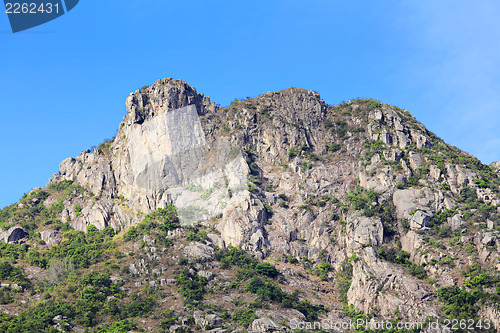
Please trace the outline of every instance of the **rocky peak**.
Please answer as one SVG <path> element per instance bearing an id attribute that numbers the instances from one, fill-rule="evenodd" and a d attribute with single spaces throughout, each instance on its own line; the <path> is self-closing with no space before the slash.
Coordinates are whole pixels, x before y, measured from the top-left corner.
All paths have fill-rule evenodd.
<path id="1" fill-rule="evenodd" d="M 288 123 L 315 126 L 319 125 L 325 118 L 327 107 L 326 103 L 322 100 L 318 92 L 294 87 L 276 92 L 268 92 L 255 99 L 262 102 L 272 113 L 280 116 L 283 121 Z"/>
<path id="2" fill-rule="evenodd" d="M 490 166 L 498 173 L 500 173 L 500 161 L 495 161 L 497 162 L 493 162 Z"/>
<path id="3" fill-rule="evenodd" d="M 126 99 L 127 114 L 124 119 L 126 124 L 141 123 L 160 114 L 185 107 L 189 105 L 195 105 L 199 115 L 215 112 L 216 108 L 215 104 L 202 94 L 197 93 L 196 89 L 185 82 L 181 80 L 170 78 L 166 78 L 156 81 L 153 85 L 144 87 L 140 90 L 137 90 Z"/>

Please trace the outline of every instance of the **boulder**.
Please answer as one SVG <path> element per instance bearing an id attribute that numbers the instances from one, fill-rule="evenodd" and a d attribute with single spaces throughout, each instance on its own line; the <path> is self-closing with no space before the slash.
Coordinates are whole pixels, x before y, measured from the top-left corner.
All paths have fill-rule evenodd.
<path id="1" fill-rule="evenodd" d="M 41 239 L 44 241 L 47 246 L 52 247 L 52 246 L 60 244 L 62 239 L 62 236 L 60 232 L 52 230 L 46 230 L 40 232 Z"/>
<path id="2" fill-rule="evenodd" d="M 489 246 L 494 246 L 496 243 L 496 238 L 494 234 L 489 232 L 487 234 L 486 232 L 481 242 L 483 244 Z"/>
<path id="3" fill-rule="evenodd" d="M 447 220 L 448 223 L 454 231 L 460 228 L 464 223 L 463 219 L 462 221 L 462 216 L 461 214 L 457 214 Z"/>
<path id="4" fill-rule="evenodd" d="M 414 170 L 415 170 L 425 165 L 425 161 L 421 154 L 413 152 L 410 152 L 409 155 L 409 159 L 410 167 Z"/>
<path id="5" fill-rule="evenodd" d="M 280 326 L 271 319 L 266 317 L 263 318 L 255 319 L 250 326 L 249 329 L 250 332 L 261 333 L 278 331 L 280 330 Z"/>
<path id="6" fill-rule="evenodd" d="M 211 247 L 205 244 L 203 244 L 199 242 L 191 242 L 184 250 L 184 254 L 189 257 L 192 258 L 199 258 L 201 259 L 210 261 L 214 259 L 214 249 Z"/>
<path id="7" fill-rule="evenodd" d="M 203 328 L 208 325 L 212 326 L 217 325 L 223 322 L 222 318 L 221 318 L 215 314 L 211 314 L 203 315 L 202 311 L 196 310 L 193 314 L 193 318 L 196 324 L 197 325 Z"/>
<path id="8" fill-rule="evenodd" d="M 410 221 L 410 227 L 414 230 L 418 230 L 427 227 L 432 218 L 429 214 L 420 210 L 418 210 L 418 211 L 414 213 Z"/>

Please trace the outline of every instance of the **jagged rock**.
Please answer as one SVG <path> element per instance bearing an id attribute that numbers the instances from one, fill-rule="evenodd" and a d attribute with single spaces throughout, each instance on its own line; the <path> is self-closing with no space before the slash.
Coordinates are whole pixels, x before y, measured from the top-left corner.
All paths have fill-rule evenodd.
<path id="1" fill-rule="evenodd" d="M 415 212 L 410 220 L 410 227 L 415 230 L 418 230 L 427 227 L 432 218 L 432 216 L 420 210 L 416 211 L 418 212 Z"/>
<path id="2" fill-rule="evenodd" d="M 205 277 L 208 280 L 206 281 L 210 281 L 214 278 L 214 274 L 213 273 L 209 271 L 201 270 L 202 271 L 198 271 L 198 275 Z"/>
<path id="3" fill-rule="evenodd" d="M 143 241 L 150 246 L 154 245 L 156 242 L 156 241 L 152 236 L 148 235 L 144 235 L 143 237 Z"/>
<path id="4" fill-rule="evenodd" d="M 420 153 L 410 152 L 408 157 L 410 165 L 410 167 L 414 170 L 415 170 L 425 165 L 425 161 Z"/>
<path id="5" fill-rule="evenodd" d="M 434 180 L 438 180 L 441 176 L 441 169 L 440 169 L 433 165 L 432 164 L 429 168 L 429 173 L 432 179 Z"/>
<path id="6" fill-rule="evenodd" d="M 97 229 L 101 230 L 105 228 L 108 224 L 110 217 L 107 207 L 104 206 L 104 202 L 90 206 L 85 207 L 81 212 L 78 218 L 73 222 L 71 222 L 71 226 L 76 230 L 81 231 L 86 231 L 89 225 L 94 225 Z"/>
<path id="7" fill-rule="evenodd" d="M 433 294 L 424 284 L 417 280 L 407 277 L 404 272 L 393 267 L 377 258 L 373 248 L 364 248 L 361 259 L 354 264 L 353 273 L 353 279 L 347 294 L 349 303 L 353 304 L 356 309 L 368 312 L 370 308 L 374 306 L 380 309 L 381 315 L 392 315 L 396 309 L 402 314 L 418 321 L 423 320 L 429 316 L 439 316 L 432 307 L 433 301 Z M 398 290 L 397 295 L 389 290 Z"/>
<path id="8" fill-rule="evenodd" d="M 67 317 L 66 316 L 59 315 L 55 316 L 52 320 L 56 323 L 58 323 L 63 320 L 67 320 Z"/>
<path id="9" fill-rule="evenodd" d="M 495 228 L 495 225 L 493 221 L 489 220 L 487 220 L 487 228 L 491 230 Z"/>
<path id="10" fill-rule="evenodd" d="M 47 246 L 52 247 L 52 246 L 60 244 L 62 239 L 62 236 L 60 232 L 52 230 L 47 230 L 40 232 L 41 239 L 44 241 Z"/>
<path id="11" fill-rule="evenodd" d="M 20 240 L 24 238 L 29 235 L 20 227 L 18 226 L 14 226 L 5 231 L 0 232 L 0 241 L 2 241 L 8 243 L 16 243 Z"/>
<path id="12" fill-rule="evenodd" d="M 203 312 L 198 310 L 199 311 L 194 311 L 193 316 L 195 323 L 199 326 L 203 328 L 208 325 L 212 326 L 217 325 L 223 322 L 222 318 L 221 318 L 215 314 L 211 314 L 203 315 Z"/>
<path id="13" fill-rule="evenodd" d="M 218 234 L 214 234 L 210 233 L 208 234 L 207 235 L 208 239 L 216 246 L 220 248 L 224 248 L 225 247 L 225 243 L 222 239 Z"/>
<path id="14" fill-rule="evenodd" d="M 180 332 L 182 328 L 182 326 L 180 325 L 172 325 L 169 330 L 172 333 Z"/>
<path id="15" fill-rule="evenodd" d="M 497 304 L 486 303 L 488 304 L 482 304 L 479 313 L 481 317 L 489 319 L 491 322 L 492 326 L 496 327 L 498 333 L 498 328 L 500 328 L 500 311 L 498 308 Z"/>
<path id="16" fill-rule="evenodd" d="M 148 272 L 148 268 L 149 264 L 143 259 L 139 259 L 130 264 L 129 268 L 129 272 L 132 274 L 147 274 Z"/>
<path id="17" fill-rule="evenodd" d="M 413 218 L 409 213 L 418 209 L 422 211 L 425 211 L 427 215 L 432 216 L 432 212 L 431 208 L 435 203 L 434 197 L 432 193 L 428 189 L 424 188 L 425 189 L 411 189 L 395 190 L 393 197 L 393 202 L 396 207 L 396 213 L 398 218 L 411 220 Z"/>
<path id="18" fill-rule="evenodd" d="M 197 242 L 191 242 L 184 250 L 184 254 L 189 257 L 192 258 L 199 258 L 201 259 L 210 261 L 214 259 L 214 249 L 211 247 L 207 245 Z"/>
<path id="19" fill-rule="evenodd" d="M 392 148 L 392 149 L 385 151 L 383 153 L 386 160 L 399 162 L 401 159 L 403 155 L 403 154 L 400 150 L 396 148 Z"/>
<path id="20" fill-rule="evenodd" d="M 500 161 L 495 161 L 497 162 L 493 162 L 490 166 L 498 173 L 500 173 Z"/>
<path id="21" fill-rule="evenodd" d="M 451 226 L 452 230 L 456 230 L 460 228 L 464 223 L 464 222 L 462 219 L 462 214 L 460 213 L 461 214 L 457 214 L 450 218 L 448 218 L 448 224 Z"/>
<path id="22" fill-rule="evenodd" d="M 278 331 L 280 330 L 280 326 L 271 319 L 269 318 L 265 317 L 263 318 L 259 318 L 254 320 L 250 326 L 249 329 L 250 332 L 261 333 Z"/>
<path id="23" fill-rule="evenodd" d="M 353 241 L 351 247 L 354 249 L 358 249 L 364 246 L 369 245 L 378 248 L 382 244 L 383 240 L 383 226 L 379 218 L 373 218 L 361 217 L 355 219 L 352 225 L 352 230 L 349 235 L 349 239 Z"/>
<path id="24" fill-rule="evenodd" d="M 406 251 L 406 252 L 410 253 L 412 261 L 413 260 L 414 260 L 419 248 L 423 245 L 423 241 L 421 236 L 414 231 L 413 230 L 409 230 L 402 238 L 401 236 L 401 244 L 402 250 Z"/>
<path id="25" fill-rule="evenodd" d="M 267 215 L 266 210 L 261 201 L 248 191 L 242 191 L 233 196 L 231 203 L 224 209 L 223 216 L 217 227 L 221 233 L 221 237 L 226 245 L 241 246 L 248 249 L 247 241 L 250 241 L 250 250 L 257 250 L 261 249 L 265 246 L 266 240 L 264 236 L 265 232 L 263 228 L 267 219 Z"/>
<path id="26" fill-rule="evenodd" d="M 175 261 L 184 256 L 211 261 L 214 257 L 214 247 L 240 246 L 258 258 L 274 255 L 318 260 L 320 255 L 336 269 L 355 253 L 359 261 L 352 261 L 354 274 L 347 296 L 356 309 L 367 313 L 380 310 L 380 317 L 393 317 L 396 309 L 404 319 L 424 321 L 427 316 L 438 317 L 441 313 L 433 295 L 435 288 L 413 278 L 399 266 L 378 259 L 376 250 L 384 243 L 383 226 L 379 218 L 359 216 L 345 200 L 345 194 L 357 185 L 380 192 L 379 204 L 393 196 L 398 221 L 394 226 L 399 233 L 384 240 L 396 243 L 398 239 L 414 264 L 422 264 L 452 256 L 453 245 L 437 250 L 416 231 L 425 229 L 435 212 L 464 205 L 452 199 L 465 186 L 472 186 L 486 205 L 496 205 L 496 193 L 475 186 L 476 172 L 448 161 L 444 171 L 429 161 L 430 177 L 422 175 L 418 188 L 393 191 L 399 183 L 406 183 L 416 170 L 426 164 L 426 151 L 413 149 L 433 146 L 429 132 L 405 110 L 377 104 L 372 108 L 355 101 L 346 103 L 349 115 L 331 113 L 338 108 L 327 106 L 316 92 L 295 88 L 264 94 L 255 99 L 237 102 L 230 108 L 220 108 L 181 80 L 165 79 L 130 95 L 126 102 L 127 113 L 113 142 L 60 163 L 60 172 L 49 181 L 72 180 L 86 188 L 86 193 L 65 200 L 61 219 L 80 231 L 94 224 L 99 230 L 111 225 L 117 232 L 141 221 L 146 214 L 170 204 L 176 205 L 182 226 L 199 223 L 208 229 L 216 227 L 205 242 L 192 242 L 184 248 L 160 249 L 151 236 L 143 236 L 125 252 L 141 252 L 145 259 L 135 260 L 128 266 L 131 274 L 153 274 L 126 283 L 135 283 L 136 287 L 173 284 L 176 280 L 157 277 L 167 272 L 167 267 L 149 267 L 153 261 L 172 255 Z M 491 254 L 499 238 L 493 233 L 464 234 L 461 241 L 475 244 L 481 261 L 499 267 Z M 282 313 L 260 313 L 249 329 L 263 332 L 273 329 L 275 324 L 304 315 L 281 309 Z M 215 261 L 192 266 L 190 272 L 206 277 L 211 287 L 229 276 Z M 299 275 L 293 268 L 287 267 L 282 272 L 291 288 L 325 291 L 329 288 Z M 430 277 L 438 279 L 438 285 L 454 285 L 456 271 L 436 265 L 426 265 Z M 196 313 L 196 322 L 201 328 L 219 322 L 220 318 Z M 168 231 L 166 238 L 176 241 L 185 235 L 185 228 Z M 377 150 L 368 155 L 364 142 L 368 140 L 379 140 Z M 345 316 L 333 305 L 328 317 L 346 321 Z M 456 215 L 447 222 L 460 231 L 460 215 Z M 180 309 L 182 326 L 189 326 L 186 311 Z M 339 134 L 340 118 L 346 121 L 346 135 Z M 58 193 L 43 202 L 47 209 L 54 203 Z M 409 220 L 411 230 L 405 232 L 400 219 Z M 29 197 L 23 204 L 29 208 L 38 203 Z M 76 203 L 84 207 L 77 217 L 75 213 Z M 456 263 L 473 259 L 460 256 Z M 179 331 L 184 328 L 173 325 L 170 331 Z M 371 156 L 371 165 L 367 165 L 365 156 Z M 212 279 L 214 268 L 220 278 Z M 281 192 L 288 198 L 281 203 Z M 223 301 L 234 301 L 232 295 Z M 333 196 L 341 201 L 333 204 Z M 453 194 L 445 188 L 448 183 Z"/>
<path id="27" fill-rule="evenodd" d="M 492 233 L 485 233 L 484 237 L 482 238 L 481 243 L 488 246 L 494 246 L 496 243 L 496 236 Z"/>

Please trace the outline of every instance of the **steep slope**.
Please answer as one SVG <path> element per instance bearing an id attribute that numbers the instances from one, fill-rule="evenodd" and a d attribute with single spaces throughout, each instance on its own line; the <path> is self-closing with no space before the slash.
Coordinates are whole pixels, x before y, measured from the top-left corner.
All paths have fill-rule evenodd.
<path id="1" fill-rule="evenodd" d="M 499 179 L 495 164 L 486 167 L 475 158 L 443 142 L 404 110 L 369 99 L 353 100 L 333 107 L 326 104 L 316 92 L 295 88 L 266 93 L 254 99 L 236 100 L 228 107 L 219 107 L 181 80 L 163 79 L 130 95 L 126 102 L 127 112 L 115 138 L 60 164 L 60 172 L 52 177 L 45 188 L 33 190 L 17 204 L 2 209 L 0 221 L 6 230 L 2 240 L 26 244 L 5 245 L 2 250 L 5 257 L 21 259 L 20 266 L 47 278 L 58 259 L 71 258 L 74 271 L 87 274 L 90 266 L 106 275 L 106 266 L 117 265 L 111 276 L 122 281 L 122 294 L 102 291 L 108 299 L 99 300 L 102 307 L 110 307 L 114 297 L 125 305 L 134 303 L 134 298 L 149 292 L 158 309 L 115 317 L 108 312 L 88 310 L 91 322 L 70 321 L 74 327 L 97 327 L 99 320 L 110 322 L 118 318 L 147 317 L 149 327 L 168 329 L 168 309 L 175 309 L 176 319 L 169 324 L 176 329 L 249 329 L 257 331 L 294 329 L 292 319 L 308 320 L 329 319 L 338 324 L 360 315 L 373 320 L 404 320 L 422 322 L 434 318 L 488 319 L 498 323 L 499 276 L 500 262 L 498 251 L 500 214 Z M 75 251 L 81 243 L 96 247 L 90 259 L 87 250 Z M 53 290 L 59 296 L 60 289 L 37 281 L 39 290 Z M 216 250 L 235 246 L 251 254 L 253 258 L 242 252 Z M 145 284 L 156 292 L 142 290 L 138 295 L 133 292 Z M 242 311 L 245 302 L 258 310 Z M 33 279 L 23 277 L 28 291 Z M 187 290 L 199 288 L 201 294 L 191 295 Z M 67 301 L 78 303 L 79 297 L 73 294 Z M 8 302 L 10 311 L 24 311 Z M 260 259 L 275 264 L 263 268 Z M 62 285 L 69 283 L 66 277 L 56 280 Z M 225 269 L 238 266 L 237 274 Z M 184 308 L 175 298 L 184 297 Z M 51 317 L 47 325 L 59 325 Z M 218 309 L 206 310 L 211 303 Z M 166 281 L 178 281 L 176 287 Z M 232 319 L 226 325 L 221 318 Z M 81 286 L 96 284 L 86 281 Z"/>

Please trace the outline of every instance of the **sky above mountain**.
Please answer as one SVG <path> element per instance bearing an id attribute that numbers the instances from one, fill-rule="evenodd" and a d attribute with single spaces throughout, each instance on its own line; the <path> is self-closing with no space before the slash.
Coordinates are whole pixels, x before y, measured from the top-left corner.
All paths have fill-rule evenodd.
<path id="1" fill-rule="evenodd" d="M 488 163 L 500 160 L 500 24 L 500 3 L 496 1 L 341 1 L 327 0 L 295 1 L 220 1 L 110 0 L 100 2 L 83 0 L 71 12 L 38 28 L 12 34 L 6 14 L 0 14 L 1 67 L 0 72 L 0 154 L 0 207 L 13 203 L 33 187 L 45 185 L 49 177 L 58 170 L 59 162 L 114 136 L 125 111 L 125 98 L 133 91 L 164 77 L 181 78 L 221 105 L 227 105 L 235 98 L 254 97 L 262 93 L 294 86 L 318 91 L 327 103 L 336 104 L 357 97 L 370 97 L 408 110 L 429 129 L 450 143 Z"/>

